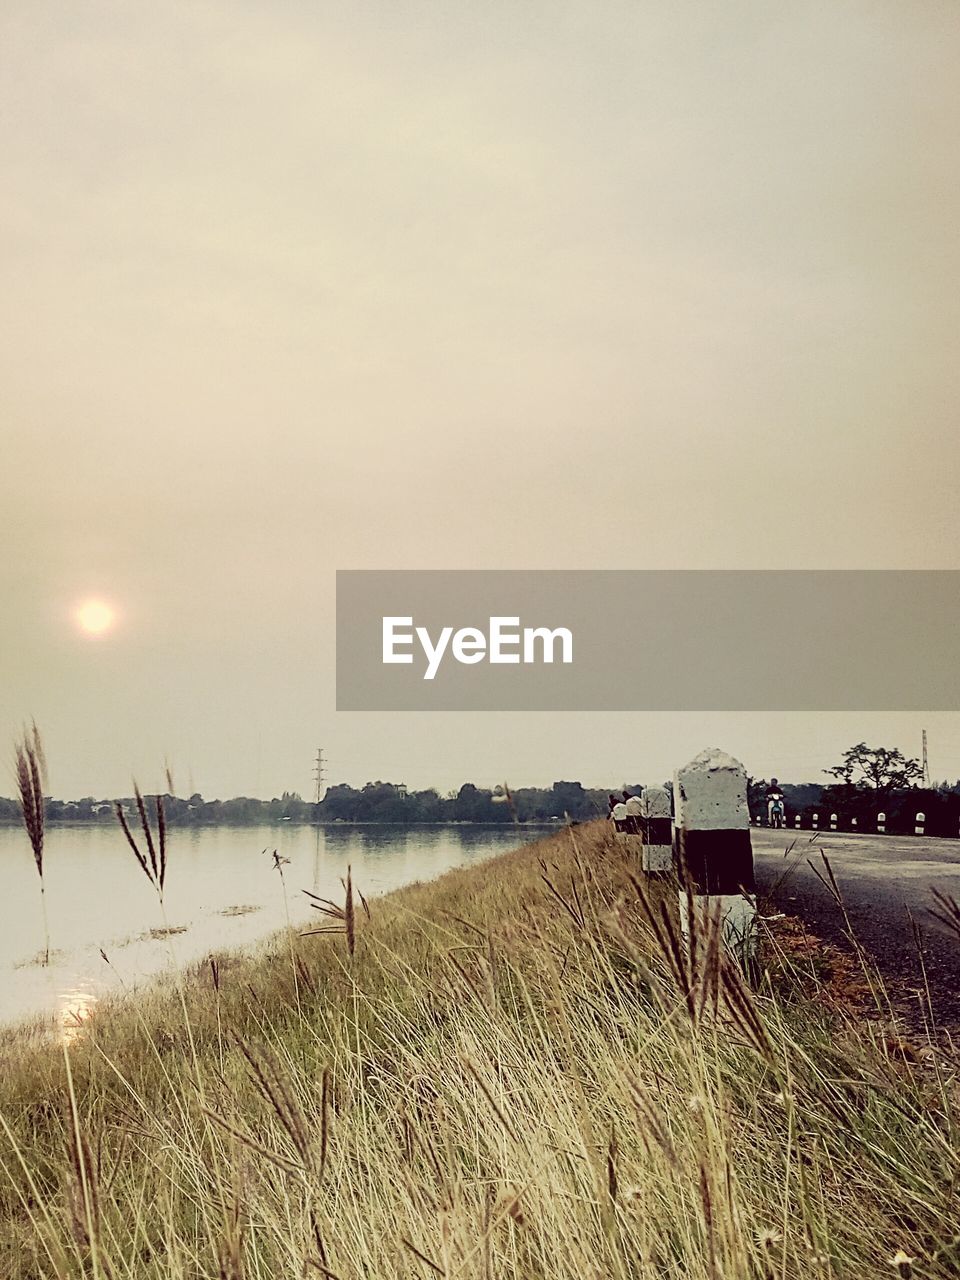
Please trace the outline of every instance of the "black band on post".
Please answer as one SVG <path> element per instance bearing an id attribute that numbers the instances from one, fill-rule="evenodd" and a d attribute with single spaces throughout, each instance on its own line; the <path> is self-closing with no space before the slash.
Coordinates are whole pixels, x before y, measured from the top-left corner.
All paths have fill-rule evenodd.
<path id="1" fill-rule="evenodd" d="M 668 817 L 640 817 L 641 831 L 645 844 L 658 845 L 670 845 L 672 841 L 672 820 Z"/>
<path id="2" fill-rule="evenodd" d="M 676 850 L 681 876 L 687 877 L 697 895 L 732 895 L 755 892 L 753 857 L 749 830 L 677 830 Z"/>

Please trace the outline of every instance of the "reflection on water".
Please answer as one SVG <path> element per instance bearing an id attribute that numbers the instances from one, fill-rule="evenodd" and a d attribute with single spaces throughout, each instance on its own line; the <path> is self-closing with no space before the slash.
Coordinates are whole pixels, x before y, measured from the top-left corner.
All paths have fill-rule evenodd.
<path id="1" fill-rule="evenodd" d="M 354 885 L 367 898 L 413 881 L 433 879 L 447 869 L 481 860 L 541 834 L 537 829 L 474 827 L 316 827 L 285 824 L 270 827 L 172 829 L 163 920 L 155 893 L 136 864 L 118 829 L 111 825 L 77 824 L 49 828 L 45 845 L 45 877 L 51 941 L 51 964 L 42 966 L 43 926 L 35 867 L 23 832 L 14 826 L 0 828 L 0 1022 L 41 1014 L 51 1019 L 64 1041 L 74 1039 L 102 995 L 122 985 L 135 984 L 176 964 L 189 965 L 218 950 L 248 946 L 285 925 L 288 911 L 294 926 L 315 921 L 303 889 L 337 900 L 342 896 L 341 879 L 351 864 Z M 273 850 L 284 860 L 282 880 L 274 868 Z"/>
<path id="2" fill-rule="evenodd" d="M 69 1046 L 83 1033 L 84 1026 L 98 1003 L 98 997 L 90 988 L 76 988 L 61 992 L 57 1020 L 60 1041 Z"/>

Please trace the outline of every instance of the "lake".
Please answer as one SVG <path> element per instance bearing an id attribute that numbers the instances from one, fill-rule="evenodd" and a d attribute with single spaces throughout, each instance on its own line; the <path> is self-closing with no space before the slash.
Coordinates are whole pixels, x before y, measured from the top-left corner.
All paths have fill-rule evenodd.
<path id="1" fill-rule="evenodd" d="M 43 966 L 44 940 L 38 877 L 25 833 L 18 827 L 0 827 L 0 1023 L 42 1016 L 69 1038 L 104 993 L 143 982 L 173 965 L 185 966 L 217 950 L 250 946 L 286 924 L 285 893 L 294 925 L 332 923 L 311 907 L 303 889 L 340 902 L 344 896 L 340 881 L 351 865 L 354 885 L 367 898 L 415 881 L 432 879 L 451 868 L 472 864 L 536 838 L 543 829 L 481 826 L 400 827 L 386 826 L 312 826 L 285 824 L 280 826 L 179 828 L 169 830 L 165 914 L 171 933 L 166 936 L 157 898 L 117 826 L 81 824 L 50 827 L 46 834 L 44 864 L 51 951 L 50 965 Z M 273 863 L 273 849 L 285 860 L 282 879 Z"/>

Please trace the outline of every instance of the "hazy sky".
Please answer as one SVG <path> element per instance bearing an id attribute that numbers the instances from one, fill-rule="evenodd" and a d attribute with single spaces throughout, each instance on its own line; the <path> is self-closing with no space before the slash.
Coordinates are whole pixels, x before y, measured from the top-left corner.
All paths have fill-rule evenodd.
<path id="1" fill-rule="evenodd" d="M 153 787 L 167 758 L 179 786 L 215 795 L 309 790 L 312 753 L 323 742 L 334 780 L 380 777 L 445 788 L 462 781 L 657 780 L 708 742 L 738 753 L 754 772 L 811 777 L 860 737 L 919 749 L 920 727 L 930 728 L 934 774 L 960 776 L 960 716 L 345 715 L 333 710 L 333 576 L 335 568 L 958 567 L 957 440 L 960 15 L 954 2 L 591 3 L 78 3 L 7 0 L 0 15 L 0 219 L 2 362 L 0 744 L 34 715 L 46 737 L 55 794 L 125 792 L 132 771 Z M 80 635 L 70 613 L 87 596 L 103 596 L 118 609 L 118 626 L 98 641 Z"/>

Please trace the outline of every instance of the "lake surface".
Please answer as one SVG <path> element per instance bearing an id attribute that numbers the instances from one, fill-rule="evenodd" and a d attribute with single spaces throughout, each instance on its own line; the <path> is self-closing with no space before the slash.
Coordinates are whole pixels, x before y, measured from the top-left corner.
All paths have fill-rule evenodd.
<path id="1" fill-rule="evenodd" d="M 172 933 L 167 937 L 156 894 L 136 862 L 118 827 L 82 824 L 47 828 L 44 863 L 51 950 L 50 965 L 43 966 L 44 939 L 38 876 L 24 831 L 16 827 L 0 827 L 0 1023 L 41 1016 L 68 1038 L 106 992 L 135 985 L 172 966 L 194 963 L 213 951 L 249 946 L 286 924 L 284 889 L 294 925 L 331 923 L 312 908 L 302 889 L 342 902 L 341 879 L 351 865 L 354 885 L 366 898 L 415 881 L 432 879 L 451 868 L 478 862 L 537 837 L 542 828 L 485 827 L 304 826 L 285 823 L 279 826 L 250 827 L 174 828 L 169 831 L 165 916 Z M 286 859 L 282 880 L 273 863 L 273 849 Z"/>

